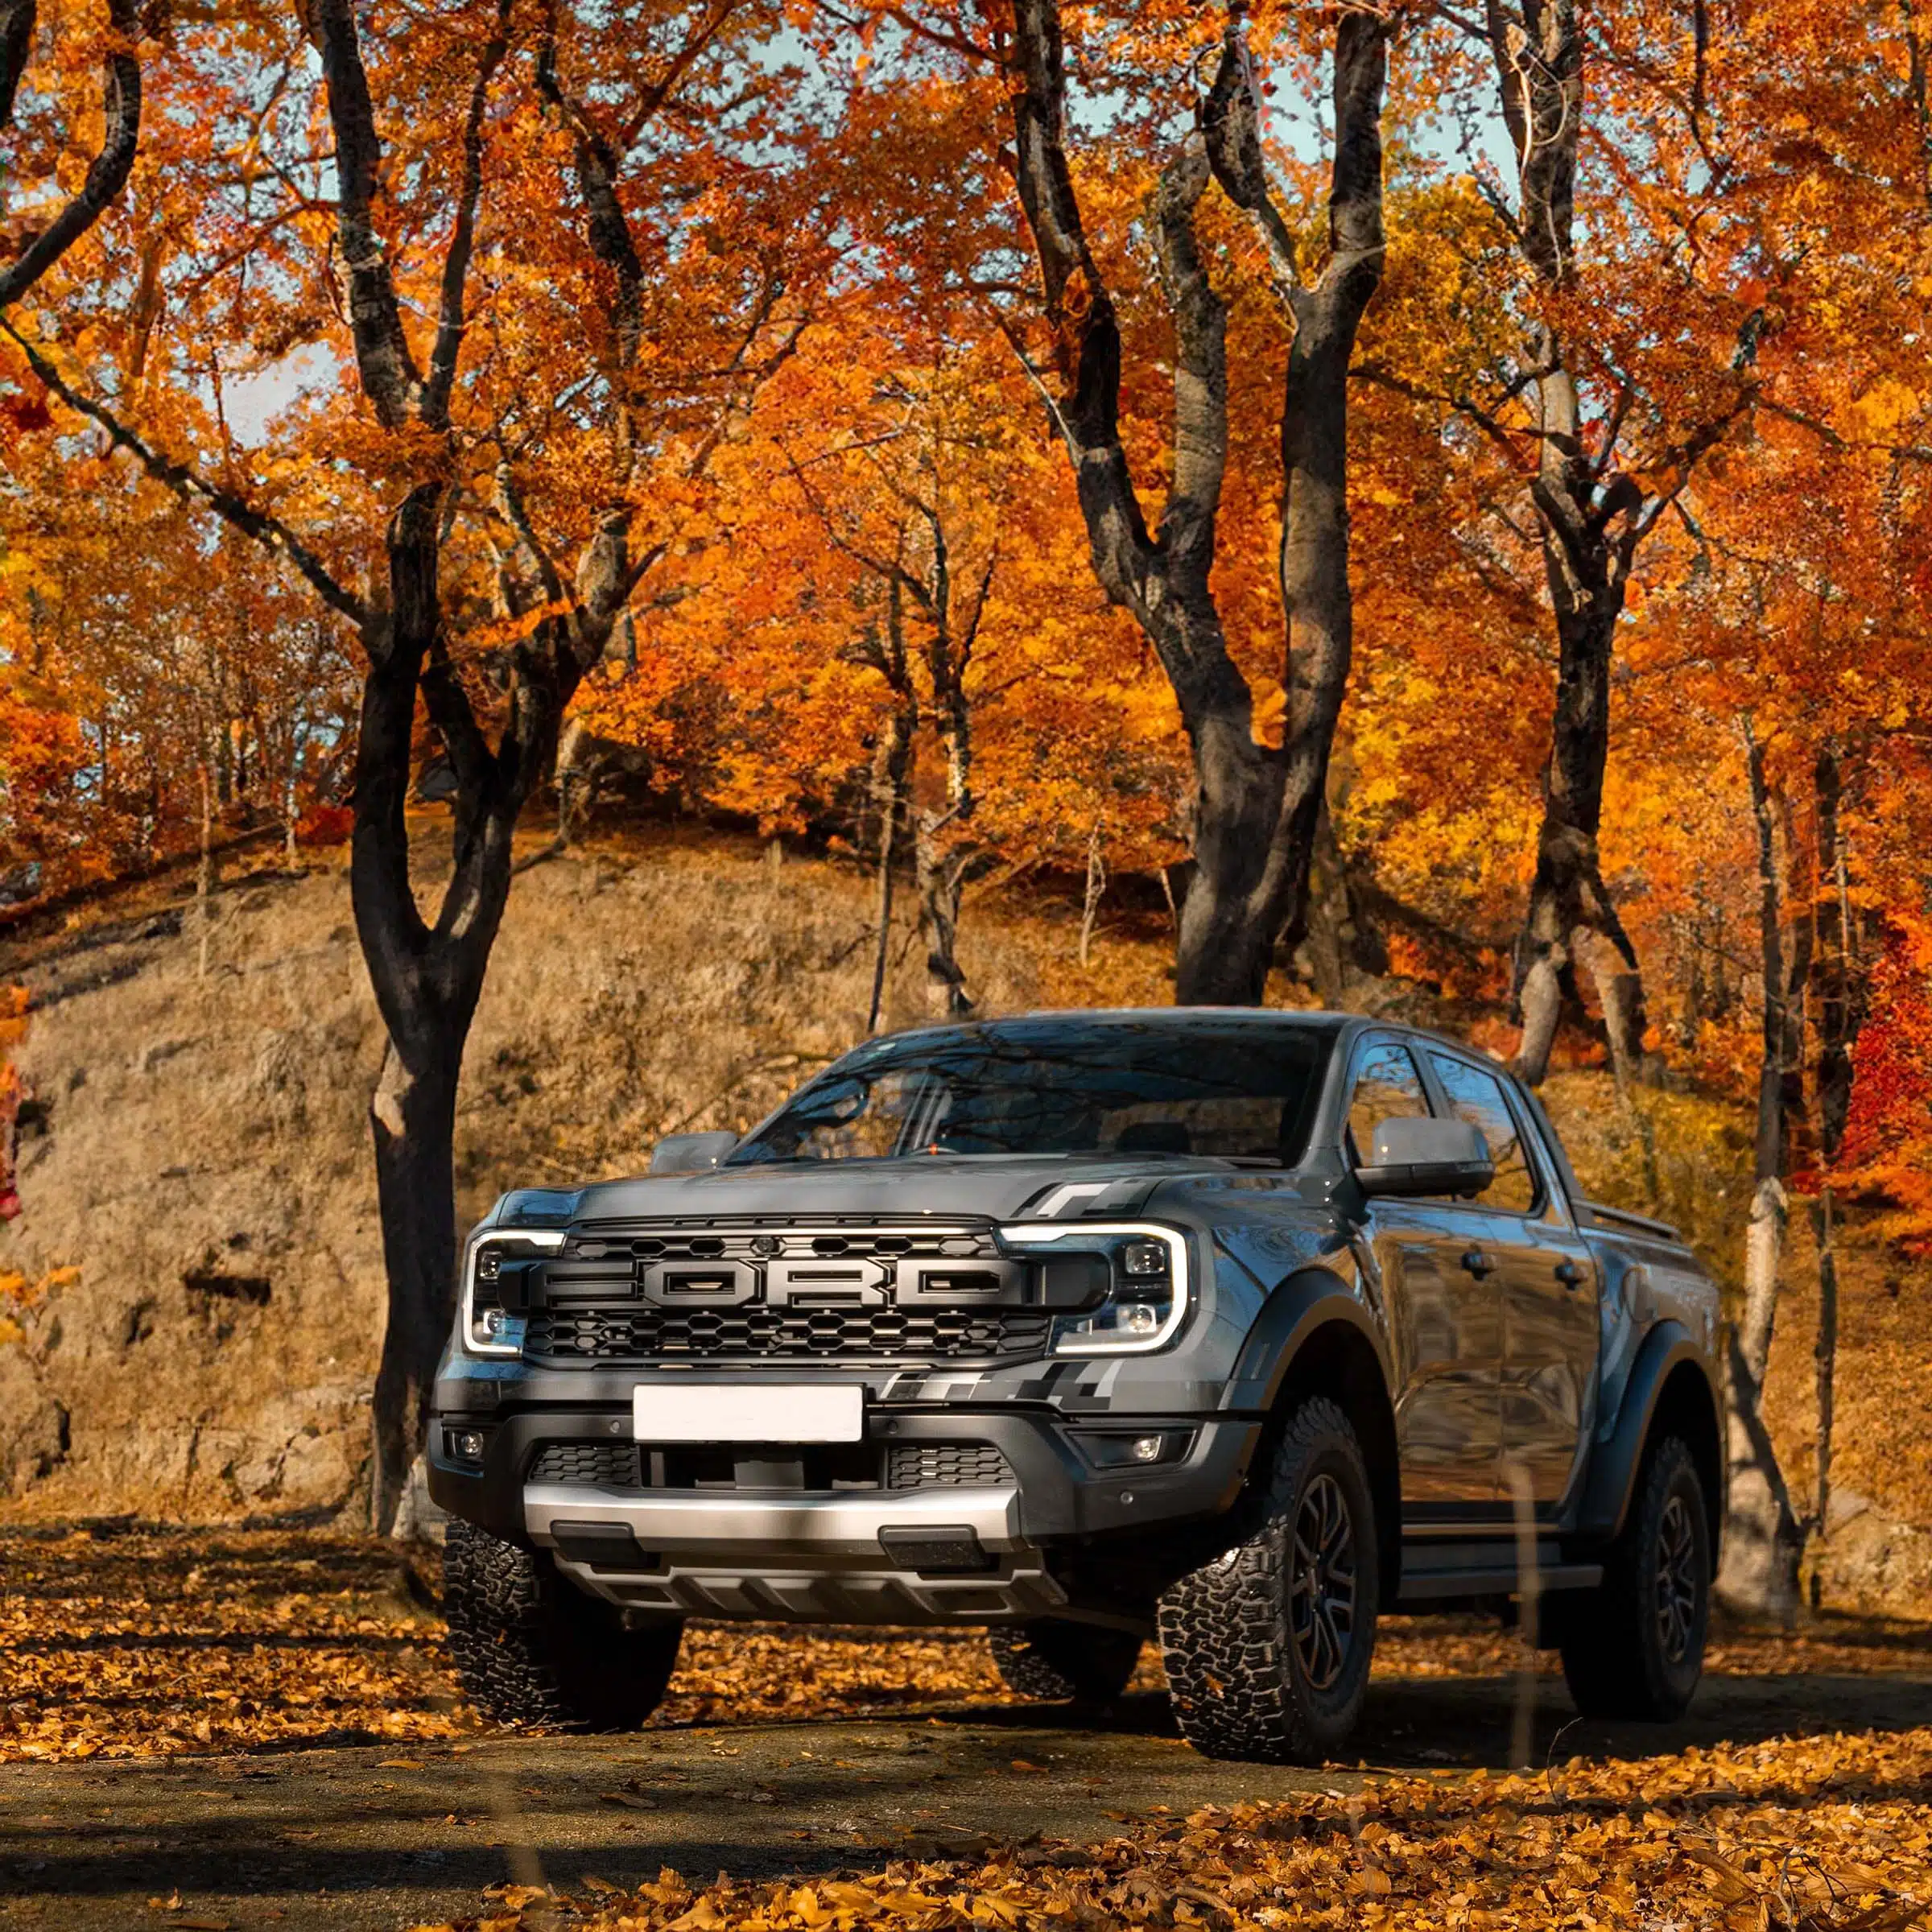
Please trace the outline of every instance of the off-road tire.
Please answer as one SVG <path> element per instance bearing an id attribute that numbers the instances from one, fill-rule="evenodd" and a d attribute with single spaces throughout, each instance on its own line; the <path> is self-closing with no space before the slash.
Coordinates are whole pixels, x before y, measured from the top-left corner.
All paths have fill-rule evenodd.
<path id="1" fill-rule="evenodd" d="M 521 1549 L 460 1518 L 449 1522 L 444 1556 L 444 1604 L 449 1650 L 464 1693 L 491 1719 L 574 1729 L 619 1731 L 638 1728 L 661 1703 L 676 1661 L 683 1626 L 679 1620 L 630 1630 L 615 1606 L 582 1592 L 559 1574 L 547 1553 Z"/>
<path id="2" fill-rule="evenodd" d="M 1334 1757 L 1354 1728 L 1365 1696 L 1379 1605 L 1379 1567 L 1373 1494 L 1358 1439 L 1345 1414 L 1332 1401 L 1307 1398 L 1290 1414 L 1273 1455 L 1248 1538 L 1173 1584 L 1159 1601 L 1158 1630 L 1177 1724 L 1186 1741 L 1208 1757 L 1253 1761 L 1317 1764 Z M 1307 1637 L 1315 1623 L 1302 1613 L 1328 1589 L 1331 1569 L 1297 1559 L 1297 1529 L 1319 1500 L 1326 1511 L 1338 1501 L 1345 1513 L 1352 1593 L 1345 1633 L 1327 1621 L 1331 1651 L 1315 1637 L 1319 1657 L 1312 1669 L 1296 1628 Z M 1315 1593 L 1290 1598 L 1298 1578 Z"/>
<path id="3" fill-rule="evenodd" d="M 1703 1482 L 1688 1446 L 1674 1435 L 1661 1439 L 1648 1451 L 1624 1529 L 1610 1552 L 1603 1582 L 1595 1591 L 1564 1600 L 1559 1630 L 1565 1678 L 1579 1712 L 1596 1719 L 1668 1723 L 1685 1713 L 1699 1680 L 1708 1623 L 1712 1567 L 1708 1517 Z"/>
<path id="4" fill-rule="evenodd" d="M 993 1628 L 989 1633 L 991 1651 L 1003 1681 L 1015 1692 L 1031 1698 L 1096 1706 L 1111 1703 L 1124 1692 L 1138 1661 L 1143 1641 L 1129 1632 L 1042 1618 L 1016 1626 Z"/>

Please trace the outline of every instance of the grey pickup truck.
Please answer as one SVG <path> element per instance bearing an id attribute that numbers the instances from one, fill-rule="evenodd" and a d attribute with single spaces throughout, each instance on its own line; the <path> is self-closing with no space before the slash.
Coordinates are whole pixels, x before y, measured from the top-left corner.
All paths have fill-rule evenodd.
<path id="1" fill-rule="evenodd" d="M 1664 1719 L 1683 1711 L 1699 1680 L 1723 1500 L 1717 1293 L 1670 1228 L 1587 1201 L 1537 1098 L 1480 1052 L 1407 1027 L 1321 1013 L 1182 1010 L 1048 1013 L 907 1031 L 856 1047 L 747 1134 L 680 1135 L 656 1149 L 647 1178 L 505 1194 L 465 1244 L 455 1329 L 435 1388 L 431 1490 L 452 1514 L 445 1565 L 451 1648 L 471 1696 L 496 1717 L 609 1728 L 642 1723 L 664 1694 L 687 1616 L 876 1625 L 985 1624 L 1005 1680 L 1024 1693 L 1100 1702 L 1121 1693 L 1148 1639 L 1158 1642 L 1182 1734 L 1216 1757 L 1315 1762 L 1338 1752 L 1361 1710 L 1379 1614 L 1472 1606 L 1538 1618 L 1585 1714 Z"/>

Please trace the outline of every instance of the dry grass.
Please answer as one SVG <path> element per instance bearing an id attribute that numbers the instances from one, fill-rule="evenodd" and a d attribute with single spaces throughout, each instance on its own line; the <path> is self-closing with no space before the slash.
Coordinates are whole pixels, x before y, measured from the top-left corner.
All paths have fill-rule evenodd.
<path id="1" fill-rule="evenodd" d="M 180 935 L 52 956 L 47 938 L 13 954 L 42 993 L 126 974 L 40 1011 L 22 1058 L 48 1124 L 23 1150 L 24 1219 L 0 1237 L 0 1279 L 19 1283 L 0 1314 L 0 1492 L 11 1513 L 45 1517 L 124 1511 L 199 1521 L 332 1510 L 359 1493 L 382 1299 L 365 1109 L 382 1049 L 337 857 L 300 879 L 245 880 L 219 895 L 204 976 L 192 911 Z M 609 835 L 519 877 L 469 1046 L 456 1138 L 459 1212 L 474 1216 L 504 1186 L 634 1172 L 663 1133 L 749 1124 L 864 1030 L 872 972 L 872 885 L 855 867 L 675 826 Z M 1847 1265 L 1838 1481 L 1874 1506 L 1843 1546 L 1905 1589 L 1932 1586 L 1932 1533 L 1868 1548 L 1881 1519 L 1932 1529 L 1932 1430 L 1923 1402 L 1897 1401 L 1932 1365 L 1932 1340 L 1916 1317 L 1920 1287 L 1855 1238 Z M 1600 1072 L 1558 1075 L 1546 1092 L 1587 1186 L 1605 1198 L 1678 1221 L 1721 1278 L 1735 1273 L 1748 1190 L 1748 1125 L 1739 1108 L 1700 1097 L 1645 1092 L 1624 1108 Z M 1011 890 L 968 905 L 961 957 L 985 1008 L 1163 1003 L 1171 997 L 1170 939 L 1158 920 L 1104 926 L 1087 968 L 1077 961 L 1077 913 Z M 1772 1417 L 1802 1492 L 1808 1490 L 1813 1301 L 1806 1233 L 1795 1222 L 1788 1301 L 1773 1364 Z M 926 995 L 912 910 L 902 896 L 886 1010 L 892 1025 L 923 1019 Z M 418 827 L 426 883 L 440 862 L 443 820 Z M 133 901 L 89 914 L 126 918 Z"/>

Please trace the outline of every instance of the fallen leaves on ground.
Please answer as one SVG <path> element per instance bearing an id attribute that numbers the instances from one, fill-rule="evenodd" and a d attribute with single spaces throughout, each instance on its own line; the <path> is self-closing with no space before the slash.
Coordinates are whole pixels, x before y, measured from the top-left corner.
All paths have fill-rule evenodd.
<path id="1" fill-rule="evenodd" d="M 23 1531 L 0 1533 L 0 1760 L 210 1753 L 321 1742 L 398 1742 L 452 1736 L 469 1728 L 440 1653 L 442 1625 L 427 1592 L 389 1544 L 315 1533 L 122 1531 L 110 1528 L 52 1536 Z"/>
<path id="2" fill-rule="evenodd" d="M 1650 1932 L 1908 1932 L 1932 1910 L 1932 1729 L 1787 1740 L 1627 1762 L 1573 1762 L 1541 1775 L 1379 1781 L 1359 1791 L 1203 1810 L 1183 1820 L 1155 1820 L 1097 1846 L 1046 1840 L 996 1847 L 964 1861 L 902 1860 L 873 1872 L 803 1880 L 719 1880 L 694 1889 L 673 1871 L 630 1892 L 599 1879 L 574 1898 L 529 1885 L 501 1889 L 481 1914 L 440 1932 L 520 1932 L 564 1924 L 615 1932 L 1001 1932 L 1145 1926 L 1228 1932 L 1286 1932 L 1286 1928 L 1644 1927 Z"/>
<path id="3" fill-rule="evenodd" d="M 423 1575 L 386 1541 L 316 1531 L 133 1529 L 111 1525 L 63 1532 L 0 1530 L 0 1759 L 197 1754 L 356 1741 L 402 1745 L 485 1729 L 464 1703 L 443 1650 L 432 1574 Z M 693 1624 L 658 1725 L 719 1724 L 1012 1703 L 980 1632 L 971 1629 L 887 1633 Z M 1712 1649 L 1710 1669 L 1719 1674 L 1857 1673 L 1932 1667 L 1932 1633 L 1910 1626 L 1823 1624 L 1794 1635 L 1725 1633 Z M 1521 1657 L 1516 1636 L 1473 1618 L 1391 1621 L 1377 1643 L 1378 1678 L 1496 1678 L 1514 1673 Z M 1133 1688 L 1157 1693 L 1163 1685 L 1157 1652 L 1147 1648 Z"/>

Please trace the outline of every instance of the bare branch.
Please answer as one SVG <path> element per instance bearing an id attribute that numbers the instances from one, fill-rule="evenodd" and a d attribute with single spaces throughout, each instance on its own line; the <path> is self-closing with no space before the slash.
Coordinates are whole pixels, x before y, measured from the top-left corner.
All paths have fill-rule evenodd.
<path id="1" fill-rule="evenodd" d="M 469 104 L 463 138 L 463 170 L 456 222 L 444 262 L 437 332 L 423 406 L 423 419 L 431 428 L 447 429 L 450 401 L 464 336 L 466 282 L 473 250 L 476 219 L 482 182 L 482 124 L 490 82 L 506 53 L 510 0 L 498 0 L 497 30 L 484 47 Z"/>
<path id="2" fill-rule="evenodd" d="M 1193 587 L 1204 595 L 1213 560 L 1216 525 L 1225 474 L 1228 440 L 1224 304 L 1213 287 L 1201 259 L 1193 222 L 1211 172 L 1207 147 L 1197 136 L 1186 142 L 1164 168 L 1152 200 L 1159 270 L 1168 308 L 1174 320 L 1176 349 L 1173 408 L 1173 481 L 1161 522 L 1159 542 L 1174 572 L 1186 572 Z"/>
<path id="3" fill-rule="evenodd" d="M 1261 240 L 1278 295 L 1285 298 L 1301 285 L 1294 239 L 1269 188 L 1259 132 L 1259 85 L 1238 10 L 1231 10 L 1220 64 L 1209 93 L 1200 107 L 1199 119 L 1216 179 L 1232 202 L 1248 213 Z"/>
<path id="4" fill-rule="evenodd" d="M 1110 597 L 1145 608 L 1158 564 L 1119 430 L 1121 338 L 1114 306 L 1084 233 L 1064 143 L 1067 85 L 1062 23 L 1058 0 L 1015 0 L 1014 25 L 1018 83 L 1013 93 L 1018 192 L 1041 262 L 1046 312 L 1062 386 L 1059 409 L 1075 460 L 1075 480 L 1097 572 Z"/>
<path id="5" fill-rule="evenodd" d="M 374 206 L 382 153 L 359 42 L 353 0 L 314 0 L 309 18 L 320 49 L 336 147 L 336 169 L 338 184 L 337 236 L 345 271 L 349 320 L 362 386 L 385 427 L 395 428 L 417 413 L 423 399 L 423 382 L 407 343 L 386 246 L 374 225 Z"/>
<path id="6" fill-rule="evenodd" d="M 36 0 L 0 0 L 0 128 L 11 124 L 14 99 L 31 54 L 37 20 Z"/>
<path id="7" fill-rule="evenodd" d="M 102 144 L 78 190 L 14 261 L 0 270 L 0 310 L 6 309 L 35 283 L 99 218 L 124 188 L 137 153 L 142 108 L 140 70 L 135 49 L 139 27 L 138 0 L 109 0 L 109 49 L 104 61 Z M 0 5 L 0 126 L 10 122 L 14 94 L 30 51 L 35 23 L 32 0 L 4 0 Z"/>
<path id="8" fill-rule="evenodd" d="M 237 530 L 290 562 L 330 608 L 353 624 L 366 639 L 373 629 L 373 613 L 332 575 L 316 555 L 284 523 L 154 449 L 104 405 L 73 389 L 52 362 L 2 316 L 0 327 L 17 344 L 41 382 L 69 407 L 106 431 L 112 447 L 128 451 L 151 477 L 185 502 L 204 502 Z"/>

